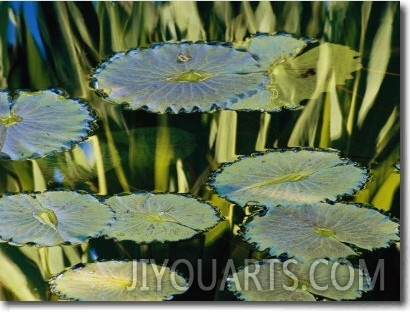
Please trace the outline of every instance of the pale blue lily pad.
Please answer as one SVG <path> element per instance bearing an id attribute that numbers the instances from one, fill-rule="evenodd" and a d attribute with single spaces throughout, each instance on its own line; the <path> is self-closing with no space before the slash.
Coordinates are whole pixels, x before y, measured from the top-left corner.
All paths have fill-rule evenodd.
<path id="1" fill-rule="evenodd" d="M 229 279 L 228 289 L 233 292 L 238 298 L 248 301 L 317 301 L 316 295 L 333 300 L 352 300 L 361 297 L 364 292 L 369 291 L 368 274 L 362 270 L 353 267 L 349 264 L 321 259 L 305 263 L 298 262 L 294 259 L 282 262 L 277 259 L 269 259 L 261 263 L 252 263 L 232 275 Z"/>
<path id="2" fill-rule="evenodd" d="M 80 267 L 76 266 L 65 271 L 52 278 L 50 282 L 52 292 L 64 299 L 82 301 L 162 301 L 172 299 L 172 295 L 181 294 L 188 290 L 188 285 L 186 280 L 180 275 L 167 267 L 140 261 L 119 261 L 113 260 L 85 264 Z"/>
<path id="3" fill-rule="evenodd" d="M 245 224 L 244 238 L 251 243 L 255 243 L 258 249 L 263 250 L 268 249 L 271 255 L 279 255 L 286 252 L 289 256 L 294 256 L 300 259 L 323 258 L 339 259 L 358 254 L 350 245 L 369 250 L 386 247 L 393 241 L 399 241 L 399 224 L 392 221 L 386 216 L 373 209 L 340 203 L 332 205 L 324 203 L 296 206 L 280 206 L 270 209 L 263 217 L 256 216 L 249 222 Z"/>
<path id="4" fill-rule="evenodd" d="M 115 55 L 108 61 L 102 64 L 96 71 L 93 84 L 94 88 L 103 92 L 108 99 L 118 103 L 126 103 L 130 109 L 146 109 L 150 111 L 159 113 L 170 112 L 179 113 L 177 112 L 207 111 L 219 108 L 224 109 L 229 105 L 237 102 L 262 90 L 269 80 L 267 73 L 249 53 L 244 51 L 239 51 L 228 45 L 204 43 L 166 43 L 154 45 L 144 50 L 132 50 L 126 53 L 119 53 Z"/>
<path id="5" fill-rule="evenodd" d="M 94 119 L 83 102 L 65 97 L 58 91 L 45 90 L 47 91 L 32 92 L 20 91 L 14 98 L 10 98 L 7 92 L 0 92 L 0 157 L 15 160 L 38 157 L 57 151 L 69 150 L 73 145 L 85 139 L 91 130 Z"/>
<path id="6" fill-rule="evenodd" d="M 340 196 L 346 194 L 352 194 L 363 186 L 367 179 L 367 170 L 346 159 L 341 158 L 336 151 L 332 150 L 289 149 L 285 150 L 270 150 L 264 153 L 240 158 L 236 162 L 224 164 L 213 176 L 210 183 L 219 195 L 244 207 L 249 202 L 254 202 L 269 207 L 280 205 L 307 203 L 313 203 L 325 200 L 335 200 Z"/>
<path id="7" fill-rule="evenodd" d="M 110 206 L 116 213 L 116 221 L 111 227 L 106 229 L 103 234 L 118 241 L 125 240 L 132 240 L 140 243 L 144 242 L 147 243 L 155 241 L 163 242 L 168 241 L 176 241 L 190 238 L 197 234 L 208 230 L 216 225 L 220 219 L 215 209 L 209 204 L 184 195 L 163 193 L 156 194 L 150 193 L 136 193 L 131 195 L 113 196 L 105 200 L 105 204 Z"/>
<path id="8" fill-rule="evenodd" d="M 248 45 L 247 49 L 255 58 L 261 66 L 267 70 L 273 65 L 292 59 L 308 45 L 305 40 L 293 38 L 289 35 L 280 33 L 275 35 L 258 34 L 250 39 Z"/>
<path id="9" fill-rule="evenodd" d="M 97 198 L 87 194 L 81 194 L 76 192 L 66 191 L 50 191 L 45 193 L 6 195 L 0 199 L 0 239 L 17 245 L 32 244 L 40 246 L 54 246 L 66 243 L 77 244 L 85 242 L 90 238 L 99 236 L 103 229 L 111 224 L 114 220 L 114 212 L 108 207 L 100 203 Z"/>

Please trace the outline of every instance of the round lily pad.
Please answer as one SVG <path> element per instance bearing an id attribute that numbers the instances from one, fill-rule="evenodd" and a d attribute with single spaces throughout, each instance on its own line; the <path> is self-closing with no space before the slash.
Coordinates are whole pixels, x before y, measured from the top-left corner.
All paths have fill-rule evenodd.
<path id="1" fill-rule="evenodd" d="M 126 53 L 118 53 L 102 64 L 93 76 L 93 87 L 103 93 L 109 100 L 118 103 L 126 103 L 131 110 L 144 109 L 156 113 L 175 112 L 207 111 L 218 108 L 224 108 L 229 104 L 235 103 L 264 89 L 264 85 L 270 81 L 267 73 L 247 51 L 239 51 L 228 45 L 220 44 L 182 42 L 184 43 L 165 43 L 153 45 L 143 50 L 132 50 Z"/>
<path id="2" fill-rule="evenodd" d="M 61 273 L 50 280 L 51 290 L 64 299 L 83 301 L 159 301 L 172 299 L 172 295 L 184 293 L 188 288 L 186 280 L 181 276 L 167 267 L 143 262 L 133 261 L 114 261 L 109 261 L 90 263 L 84 265 L 71 268 Z"/>
<path id="3" fill-rule="evenodd" d="M 220 170 L 213 175 L 210 183 L 215 189 L 218 194 L 242 206 L 246 206 L 247 202 L 254 202 L 267 207 L 273 207 L 277 205 L 283 205 L 303 203 L 313 203 L 328 199 L 335 200 L 340 196 L 346 194 L 352 194 L 364 185 L 367 179 L 367 170 L 346 159 L 340 158 L 337 152 L 332 150 L 287 149 L 283 150 L 270 150 L 265 153 L 257 154 L 240 158 L 236 162 L 223 165 Z"/>
<path id="4" fill-rule="evenodd" d="M 12 98 L 4 91 L 0 93 L 0 158 L 5 158 L 17 160 L 42 156 L 56 151 L 60 151 L 69 149 L 76 143 L 85 139 L 91 130 L 91 125 L 94 120 L 84 103 L 78 100 L 70 99 L 66 97 L 59 91 L 45 90 L 47 91 L 29 92 L 22 91 L 18 92 L 16 96 Z"/>
<path id="5" fill-rule="evenodd" d="M 100 203 L 96 198 L 91 195 L 68 191 L 51 191 L 37 194 L 28 194 L 6 195 L 0 199 L 0 239 L 16 244 L 35 244 L 39 246 L 53 246 L 65 243 L 77 244 L 82 243 L 92 237 L 98 236 L 104 228 L 109 226 L 113 221 L 114 214 L 110 208 Z"/>
<path id="6" fill-rule="evenodd" d="M 270 259 L 260 263 L 254 263 L 250 264 L 243 269 L 233 274 L 229 279 L 228 289 L 233 292 L 238 298 L 248 301 L 317 301 L 316 295 L 334 300 L 351 300 L 361 297 L 362 293 L 369 290 L 368 279 L 364 271 L 353 267 L 348 264 L 320 259 L 306 263 L 300 263 L 293 259 L 281 263 L 278 259 Z"/>
<path id="7" fill-rule="evenodd" d="M 108 237 L 118 240 L 132 240 L 140 243 L 144 242 L 147 243 L 155 241 L 163 242 L 166 241 L 176 241 L 190 238 L 199 233 L 207 230 L 213 227 L 218 223 L 220 219 L 214 208 L 209 204 L 188 196 L 175 194 L 167 194 L 138 193 L 134 194 L 110 197 L 104 203 L 110 206 L 116 213 L 116 222 L 111 227 L 106 229 L 103 233 Z"/>
<path id="8" fill-rule="evenodd" d="M 246 240 L 257 245 L 258 249 L 262 250 L 269 249 L 270 255 L 279 255 L 286 252 L 290 256 L 295 256 L 300 259 L 321 258 L 326 258 L 336 259 L 357 254 L 354 250 L 345 243 L 369 250 L 388 246 L 391 242 L 399 240 L 398 232 L 399 224 L 392 221 L 386 216 L 374 209 L 366 208 L 348 204 L 338 203 L 331 205 L 323 203 L 309 205 L 278 207 L 270 209 L 264 216 L 256 216 L 244 225 L 245 231 L 244 236 Z"/>

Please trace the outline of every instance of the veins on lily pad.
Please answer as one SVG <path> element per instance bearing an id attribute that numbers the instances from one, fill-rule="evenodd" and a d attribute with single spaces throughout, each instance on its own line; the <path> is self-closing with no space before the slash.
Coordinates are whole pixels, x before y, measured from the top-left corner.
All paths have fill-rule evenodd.
<path id="1" fill-rule="evenodd" d="M 7 92 L 0 92 L 0 155 L 4 158 L 15 160 L 38 157 L 57 151 L 68 150 L 75 144 L 85 139 L 91 130 L 94 119 L 84 104 L 78 100 L 70 99 L 62 95 L 61 91 L 46 90 L 37 92 L 19 91 L 15 97 L 11 98 Z"/>
<path id="2" fill-rule="evenodd" d="M 117 103 L 127 103 L 130 109 L 145 109 L 158 113 L 188 111 L 207 111 L 217 108 L 224 108 L 229 104 L 235 103 L 263 89 L 268 80 L 267 71 L 262 69 L 249 52 L 235 50 L 232 46 L 224 44 L 181 42 L 183 43 L 167 43 L 155 44 L 144 50 L 132 50 L 126 53 L 118 53 L 112 57 L 98 68 L 93 76 L 93 87 L 98 90 L 103 91 L 107 98 Z"/>
<path id="3" fill-rule="evenodd" d="M 156 113 L 206 111 L 218 109 L 267 111 L 271 112 L 280 110 L 284 107 L 292 109 L 299 108 L 301 100 L 317 98 L 319 94 L 329 90 L 329 81 L 339 86 L 352 77 L 351 73 L 362 68 L 357 53 L 346 46 L 328 43 L 323 43 L 303 53 L 308 43 L 315 40 L 296 39 L 287 34 L 279 33 L 274 35 L 258 34 L 247 39 L 244 46 L 236 47 L 221 43 L 184 42 L 180 43 L 165 43 L 155 44 L 146 49 L 117 53 L 94 71 L 92 86 L 110 100 L 119 104 L 126 103 L 130 109 L 144 109 Z"/>
<path id="4" fill-rule="evenodd" d="M 280 206 L 271 209 L 262 217 L 255 216 L 244 225 L 244 238 L 251 243 L 255 243 L 258 249 L 263 250 L 268 249 L 271 255 L 279 255 L 284 253 L 302 260 L 314 258 L 328 258 L 332 259 L 345 258 L 351 255 L 357 255 L 356 251 L 346 244 L 369 250 L 386 247 L 393 241 L 399 241 L 399 224 L 391 220 L 386 216 L 373 209 L 340 203 L 330 204 L 320 203 L 309 205 L 302 205 Z"/>
<path id="5" fill-rule="evenodd" d="M 186 280 L 180 275 L 167 267 L 140 261 L 119 261 L 113 260 L 85 264 L 79 267 L 73 267 L 57 275 L 50 280 L 51 291 L 64 299 L 83 301 L 162 301 L 172 299 L 172 295 L 181 294 L 188 290 L 188 285 Z"/>
<path id="6" fill-rule="evenodd" d="M 114 214 L 110 208 L 100 203 L 97 198 L 87 194 L 83 194 L 69 191 L 49 191 L 44 193 L 7 195 L 0 199 L 0 239 L 17 245 L 32 244 L 40 246 L 54 246 L 66 243 L 77 244 L 85 242 L 90 238 L 99 236 L 103 229 L 108 226 L 113 222 Z"/>
<path id="7" fill-rule="evenodd" d="M 155 241 L 163 242 L 166 241 L 176 241 L 190 238 L 199 233 L 207 230 L 213 227 L 218 223 L 220 219 L 213 207 L 205 202 L 201 202 L 192 197 L 175 194 L 160 193 L 156 194 L 152 193 L 137 193 L 129 195 L 113 196 L 105 200 L 105 204 L 110 206 L 116 213 L 116 221 L 111 227 L 106 229 L 102 234 L 119 241 L 126 240 L 132 240 L 140 243 L 144 242 L 147 243 Z"/>
<path id="8" fill-rule="evenodd" d="M 277 205 L 283 205 L 303 203 L 313 203 L 328 199 L 335 200 L 341 195 L 352 194 L 364 185 L 367 179 L 367 171 L 349 160 L 340 158 L 337 152 L 332 150 L 288 149 L 270 150 L 263 153 L 240 158 L 236 162 L 224 164 L 213 176 L 210 183 L 219 195 L 228 199 L 244 207 L 249 202 L 256 202 L 267 207 L 273 207 Z"/>
<path id="9" fill-rule="evenodd" d="M 260 263 L 256 262 L 248 265 L 232 275 L 229 279 L 228 289 L 233 292 L 240 299 L 248 301 L 317 301 L 316 295 L 333 300 L 352 300 L 361 297 L 362 293 L 370 290 L 366 271 L 352 267 L 350 264 L 320 259 L 304 263 L 300 263 L 293 259 L 283 262 L 277 259 L 268 259 Z"/>

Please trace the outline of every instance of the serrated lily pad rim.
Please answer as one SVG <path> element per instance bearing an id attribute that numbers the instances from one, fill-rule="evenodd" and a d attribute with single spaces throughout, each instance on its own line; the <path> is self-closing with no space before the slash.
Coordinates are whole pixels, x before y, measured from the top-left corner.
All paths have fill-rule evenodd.
<path id="1" fill-rule="evenodd" d="M 259 37 L 268 36 L 272 37 L 279 36 L 292 38 L 298 40 L 302 40 L 306 42 L 307 43 L 319 43 L 319 42 L 316 38 L 307 36 L 298 37 L 293 33 L 288 32 L 284 31 L 268 32 L 262 32 L 258 31 L 258 32 L 252 34 L 246 39 L 251 39 Z"/>
<path id="2" fill-rule="evenodd" d="M 147 49 L 151 49 L 168 45 L 172 45 L 193 44 L 191 45 L 199 44 L 213 46 L 219 46 L 231 48 L 239 52 L 248 53 L 250 57 L 254 59 L 257 64 L 258 62 L 248 50 L 241 47 L 235 47 L 231 42 L 207 41 L 198 40 L 196 41 L 169 41 L 154 43 L 145 47 L 137 47 L 129 49 L 125 51 L 118 52 L 103 60 L 95 67 L 93 69 L 89 81 L 90 88 L 100 97 L 113 105 L 120 106 L 123 110 L 142 111 L 154 114 L 176 114 L 174 115 L 185 113 L 189 114 L 192 113 L 210 113 L 223 110 L 231 110 L 236 111 L 235 109 L 223 108 L 215 104 L 208 110 L 202 111 L 199 107 L 195 106 L 190 110 L 182 108 L 177 111 L 175 111 L 169 107 L 162 113 L 150 111 L 148 107 L 144 106 L 135 109 L 131 109 L 131 104 L 127 102 L 116 102 L 110 98 L 109 94 L 105 93 L 101 88 L 95 88 L 95 84 L 98 84 L 98 74 L 108 66 L 112 62 L 117 59 L 126 55 L 138 53 Z M 265 73 L 269 81 L 268 70 L 262 70 L 261 68 L 260 73 Z M 251 111 L 260 111 L 258 110 L 250 110 Z M 246 97 L 250 97 L 253 95 L 249 95 Z"/>
<path id="3" fill-rule="evenodd" d="M 264 37 L 284 37 L 291 38 L 296 40 L 303 41 L 307 44 L 320 44 L 318 40 L 315 38 L 306 36 L 298 37 L 294 34 L 283 31 L 278 31 L 273 33 L 265 32 L 257 32 L 253 34 L 250 35 L 246 40 L 248 44 L 248 46 L 252 39 Z M 295 57 L 296 57 L 302 54 L 306 51 L 307 47 L 306 45 L 305 47 L 300 49 L 294 56 Z M 250 53 L 247 48 L 244 49 Z M 274 63 L 275 65 L 278 63 Z M 251 55 L 253 55 L 252 52 Z"/>
<path id="4" fill-rule="evenodd" d="M 235 273 L 232 272 L 227 275 L 225 282 L 225 290 L 226 290 L 232 293 L 235 297 L 241 301 L 248 301 L 247 299 L 242 297 L 243 291 L 234 290 L 236 291 L 234 291 L 230 289 L 232 284 L 230 280 L 232 279 L 234 274 L 243 271 L 248 266 L 252 264 L 261 266 L 266 264 L 267 262 L 272 260 L 277 261 L 275 260 L 279 261 L 276 263 L 285 263 L 280 258 L 276 257 L 272 257 L 270 258 L 265 258 L 261 260 L 258 260 L 251 262 L 247 265 L 241 265 L 235 268 Z M 314 296 L 316 295 L 311 294 Z M 254 274 L 249 274 L 252 275 Z"/>
<path id="5" fill-rule="evenodd" d="M 400 219 L 392 215 L 390 211 L 386 211 L 378 208 L 370 204 L 344 201 L 338 201 L 333 203 L 327 202 L 321 202 L 332 207 L 334 203 L 354 206 L 358 209 L 367 209 L 375 211 L 384 216 L 389 218 L 389 220 L 394 222 L 398 224 L 398 235 L 400 239 Z M 258 248 L 258 242 L 251 242 L 251 238 L 245 238 L 244 235 L 248 230 L 246 227 L 247 224 L 252 222 L 253 218 L 259 217 L 257 212 L 253 213 L 253 214 L 246 216 L 241 224 L 239 224 L 239 229 L 238 234 L 241 240 L 250 246 L 255 250 L 262 252 L 269 252 L 269 247 L 262 250 Z M 352 243 L 340 241 L 339 242 L 349 247 L 356 252 L 358 251 L 361 253 L 366 252 L 370 251 L 359 247 Z M 317 203 L 309 204 L 299 203 L 301 204 L 295 204 L 290 206 L 297 208 L 298 207 L 302 207 L 307 205 L 311 206 Z M 390 240 L 386 242 L 389 246 L 398 241 L 394 240 Z M 380 247 L 372 249 L 372 252 L 382 249 L 387 247 Z M 288 256 L 286 252 L 281 255 L 286 255 L 286 258 L 289 259 L 294 258 Z M 275 207 L 271 208 L 265 207 L 266 211 L 275 209 Z M 361 254 L 357 254 L 355 255 L 351 255 L 347 258 L 353 257 L 357 257 Z M 277 206 L 285 207 L 288 205 L 278 205 Z M 299 255 L 295 255 L 296 258 Z M 278 257 L 277 255 L 272 257 Z M 330 261 L 336 261 L 334 259 Z M 271 257 L 273 255 L 268 255 Z"/>
<path id="6" fill-rule="evenodd" d="M 139 244 L 142 243 L 147 244 L 158 243 L 163 244 L 179 242 L 186 241 L 194 239 L 198 236 L 206 233 L 213 229 L 226 219 L 222 214 L 222 212 L 213 204 L 209 201 L 205 200 L 194 195 L 189 193 L 176 193 L 172 192 L 152 191 L 136 191 L 134 192 L 124 192 L 112 195 L 105 195 L 100 198 L 102 198 L 101 203 L 105 205 L 110 206 L 111 210 L 116 214 L 115 208 L 114 208 L 107 204 L 105 204 L 106 200 L 113 197 L 118 197 L 134 195 L 175 195 L 181 197 L 193 199 L 202 204 L 208 205 L 213 211 L 215 216 L 218 220 L 214 225 L 203 230 L 199 231 L 192 236 L 187 238 L 183 238 L 176 241 L 172 240 L 157 241 L 157 240 L 147 242 L 135 242 Z M 130 240 L 122 240 L 104 234 L 100 236 L 106 239 L 111 239 L 118 243 L 122 241 L 129 241 L 134 242 L 136 241 Z M 113 226 L 116 221 L 112 224 Z"/>
<path id="7" fill-rule="evenodd" d="M 78 299 L 72 298 L 67 296 L 60 291 L 56 290 L 55 281 L 63 276 L 63 274 L 69 271 L 73 271 L 80 270 L 84 268 L 89 264 L 103 263 L 108 262 L 114 262 L 123 263 L 136 262 L 138 263 L 153 264 L 148 261 L 144 261 L 145 259 L 102 259 L 84 263 L 79 263 L 67 268 L 60 272 L 52 276 L 48 281 L 50 288 L 51 292 L 59 297 L 60 299 L 72 301 L 81 301 Z M 154 264 L 156 265 L 164 267 L 169 269 L 171 273 L 175 273 L 176 274 L 187 282 L 186 289 L 182 294 L 189 290 L 190 286 L 188 281 L 187 281 L 186 277 L 177 270 L 173 270 L 172 267 L 164 266 L 165 265 Z M 168 301 L 171 299 L 164 299 L 164 301 Z M 172 293 L 170 296 L 174 296 Z M 180 295 L 179 293 L 174 295 Z"/>
<path id="8" fill-rule="evenodd" d="M 275 257 L 271 257 L 270 257 L 259 260 L 252 262 L 247 265 L 243 265 L 239 266 L 235 269 L 236 273 L 243 271 L 248 266 L 252 264 L 261 266 L 266 264 L 270 261 L 276 261 L 283 264 L 293 258 L 287 258 L 284 262 L 281 258 Z M 235 297 L 242 301 L 247 301 L 247 299 L 242 297 L 243 292 L 235 290 L 236 291 L 230 290 L 231 283 L 230 280 L 233 277 L 233 273 L 228 273 L 226 280 L 225 289 L 235 295 Z M 359 270 L 359 272 L 366 272 L 366 269 L 364 269 L 359 265 L 355 265 L 348 261 L 348 263 L 344 263 L 354 269 Z M 313 296 L 317 302 L 318 297 L 321 298 L 328 298 L 314 293 L 310 292 L 307 290 L 303 290 Z M 329 262 L 338 263 L 343 264 L 343 259 L 338 259 L 334 260 L 327 260 Z M 370 282 L 368 279 L 365 286 L 370 287 Z M 368 292 L 370 290 L 361 290 L 361 294 Z M 326 260 L 326 258 L 318 258 L 317 260 Z M 300 265 L 302 262 L 297 261 L 296 265 Z M 300 277 L 296 276 L 298 279 Z"/>
<path id="9" fill-rule="evenodd" d="M 35 160 L 52 155 L 56 153 L 65 152 L 70 150 L 77 145 L 83 142 L 93 135 L 98 128 L 98 122 L 100 118 L 97 113 L 88 101 L 82 98 L 76 97 L 71 97 L 65 90 L 57 88 L 47 88 L 43 89 L 18 89 L 14 90 L 6 89 L 0 90 L 0 93 L 4 93 L 7 94 L 8 103 L 11 110 L 22 93 L 31 94 L 39 94 L 47 92 L 51 92 L 58 96 L 62 96 L 66 100 L 70 100 L 77 104 L 81 110 L 82 109 L 88 112 L 89 117 L 87 120 L 86 126 L 88 127 L 88 131 L 77 141 L 71 141 L 67 142 L 69 146 L 68 148 L 63 147 L 52 150 L 44 154 L 40 155 L 33 155 L 19 159 L 12 159 L 0 156 L 0 161 L 10 161 Z"/>
<path id="10" fill-rule="evenodd" d="M 115 212 L 110 206 L 106 205 L 104 206 L 108 206 L 108 210 L 112 213 L 112 217 L 110 218 L 108 223 L 98 232 L 91 236 L 88 235 L 84 241 L 80 243 L 72 243 L 68 241 L 62 243 L 57 245 L 45 245 L 37 244 L 33 242 L 30 242 L 22 244 L 14 242 L 10 240 L 3 240 L 0 235 L 0 243 L 6 243 L 12 246 L 20 247 L 27 246 L 31 246 L 39 248 L 44 247 L 67 246 L 77 246 L 86 243 L 91 239 L 103 237 L 101 235 L 105 229 L 112 226 L 112 224 L 116 222 L 116 217 Z M 31 197 L 41 194 L 55 192 L 67 192 L 76 193 L 80 195 L 89 195 L 94 198 L 102 205 L 101 196 L 96 195 L 82 190 L 73 190 L 62 188 L 56 188 L 51 190 L 41 191 L 33 191 L 15 192 L 11 192 L 0 194 L 0 199 L 6 197 L 20 195 L 27 195 Z"/>
<path id="11" fill-rule="evenodd" d="M 267 149 L 261 152 L 257 152 L 246 155 L 241 155 L 235 160 L 231 162 L 225 162 L 219 165 L 219 167 L 211 173 L 205 184 L 211 188 L 212 192 L 216 193 L 219 197 L 245 209 L 246 205 L 242 207 L 241 205 L 230 199 L 226 196 L 219 193 L 214 185 L 217 176 L 223 172 L 225 168 L 230 166 L 242 160 L 243 159 L 261 156 L 271 153 L 297 152 L 302 151 L 317 152 L 330 153 L 335 154 L 339 157 L 341 161 L 344 161 L 346 165 L 352 165 L 357 168 L 363 170 L 363 180 L 360 185 L 352 186 L 352 190 L 355 192 L 350 193 L 337 194 L 337 199 L 333 202 L 339 202 L 341 198 L 347 195 L 351 195 L 355 194 L 362 189 L 366 187 L 371 178 L 370 170 L 368 166 L 364 166 L 342 155 L 342 151 L 330 148 L 299 147 L 291 147 L 287 148 L 281 148 Z M 325 198 L 321 202 L 331 201 Z M 265 206 L 262 203 L 261 206 Z"/>
<path id="12" fill-rule="evenodd" d="M 107 67 L 110 63 L 119 58 L 129 54 L 138 53 L 143 50 L 150 49 L 167 45 L 196 44 L 206 44 L 212 46 L 220 45 L 218 46 L 228 47 L 240 52 L 247 52 L 258 64 L 258 61 L 252 53 L 250 53 L 247 46 L 252 39 L 262 37 L 287 37 L 302 41 L 303 41 L 307 44 L 319 43 L 316 39 L 311 37 L 297 37 L 293 34 L 281 31 L 272 33 L 262 32 L 256 32 L 245 39 L 247 43 L 246 46 L 235 46 L 232 42 L 218 41 L 206 41 L 202 40 L 192 41 L 168 41 L 155 43 L 145 46 L 131 48 L 125 51 L 118 52 L 101 61 L 92 71 L 89 83 L 90 88 L 100 97 L 109 102 L 110 104 L 120 106 L 123 110 L 144 111 L 149 113 L 158 114 L 157 112 L 150 111 L 148 107 L 144 106 L 135 109 L 131 109 L 131 104 L 127 102 L 116 102 L 110 98 L 109 94 L 105 93 L 101 88 L 94 88 L 98 81 L 97 77 L 100 72 Z M 291 111 L 303 108 L 303 106 L 297 105 L 277 107 L 271 110 L 246 108 L 234 109 L 236 108 L 222 108 L 215 104 L 213 104 L 210 110 L 203 111 L 195 105 L 190 111 L 182 108 L 177 111 L 169 108 L 164 111 L 165 114 L 198 113 L 208 112 L 213 112 L 221 110 L 252 112 L 279 112 L 285 109 Z M 305 48 L 303 48 L 293 56 L 296 57 L 304 53 Z M 260 71 L 268 73 L 268 70 L 262 70 Z"/>

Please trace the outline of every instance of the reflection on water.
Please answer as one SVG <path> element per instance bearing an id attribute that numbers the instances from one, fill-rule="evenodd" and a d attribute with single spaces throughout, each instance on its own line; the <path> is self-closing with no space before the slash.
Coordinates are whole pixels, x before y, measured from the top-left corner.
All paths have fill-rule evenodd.
<path id="1" fill-rule="evenodd" d="M 234 161 L 239 155 L 247 155 L 270 148 L 293 147 L 333 148 L 341 151 L 341 155 L 370 168 L 371 178 L 365 187 L 355 194 L 344 198 L 348 202 L 369 204 L 400 219 L 400 144 L 400 96 L 399 3 L 395 2 L 144 2 L 104 2 L 0 3 L 0 89 L 27 89 L 62 88 L 72 96 L 86 99 L 98 116 L 98 127 L 91 137 L 70 151 L 32 160 L 0 160 L 0 194 L 51 190 L 60 187 L 103 195 L 142 190 L 190 193 L 210 202 L 220 210 L 225 219 L 207 233 L 180 242 L 139 244 L 129 241 L 118 243 L 108 239 L 98 238 L 77 246 L 60 246 L 45 248 L 0 243 L 0 300 L 59 300 L 49 290 L 46 281 L 54 275 L 76 264 L 105 259 L 153 259 L 160 264 L 167 260 L 170 267 L 182 258 L 192 264 L 194 273 L 199 272 L 187 293 L 175 296 L 173 300 L 235 300 L 234 294 L 219 287 L 225 283 L 227 264 L 231 264 L 234 269 L 245 265 L 245 259 L 264 260 L 268 252 L 258 251 L 242 239 L 240 226 L 248 211 L 217 196 L 206 184 L 208 177 L 221 163 Z M 362 68 L 343 84 L 336 85 L 337 77 L 329 72 L 326 88 L 302 84 L 300 93 L 293 93 L 300 102 L 300 109 L 275 112 L 218 111 L 202 113 L 159 115 L 141 111 L 130 111 L 101 99 L 89 86 L 89 78 L 94 67 L 115 53 L 157 42 L 190 40 L 227 41 L 241 47 L 252 33 L 284 31 L 299 37 L 309 37 L 351 48 L 361 55 Z M 359 300 L 398 300 L 400 292 L 399 249 L 394 246 L 365 253 L 361 256 L 371 276 L 384 264 L 384 291 L 377 280 L 374 290 L 363 295 Z M 310 62 L 300 79 L 312 79 Z M 211 286 L 214 276 L 216 285 L 210 291 L 202 291 L 200 283 Z M 186 277 L 190 273 L 187 266 L 181 265 L 177 268 Z M 313 88 L 314 96 L 309 99 L 298 98 Z M 360 259 L 352 257 L 351 263 L 357 266 Z"/>

